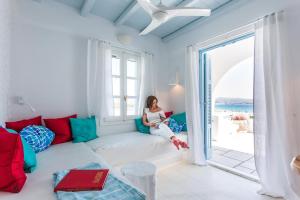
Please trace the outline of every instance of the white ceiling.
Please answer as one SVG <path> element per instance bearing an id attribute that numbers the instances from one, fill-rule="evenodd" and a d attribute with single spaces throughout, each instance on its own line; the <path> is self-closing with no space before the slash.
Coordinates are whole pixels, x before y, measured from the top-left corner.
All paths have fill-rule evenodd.
<path id="1" fill-rule="evenodd" d="M 139 5 L 135 0 L 54 0 L 60 3 L 70 6 L 76 9 L 83 15 L 87 14 L 91 14 L 99 16 L 104 18 L 118 25 L 123 24 L 138 30 L 138 31 L 142 31 L 151 21 L 150 17 Z M 169 21 L 162 25 L 151 33 L 163 39 L 164 39 L 191 24 L 202 19 L 204 17 L 177 17 Z M 212 9 L 213 12 L 224 7 L 229 4 L 233 2 L 239 0 L 162 0 L 163 4 L 169 7 L 183 6 L 188 7 L 192 6 L 195 7 Z M 152 0 L 154 4 L 159 4 L 159 0 Z M 83 12 L 83 10 L 84 6 L 85 8 Z M 86 11 L 88 13 L 83 13 Z"/>

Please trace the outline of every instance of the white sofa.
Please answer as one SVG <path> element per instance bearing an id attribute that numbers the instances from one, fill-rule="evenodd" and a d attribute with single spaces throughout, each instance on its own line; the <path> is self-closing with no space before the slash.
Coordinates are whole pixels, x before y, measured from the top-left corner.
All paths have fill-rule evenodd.
<path id="1" fill-rule="evenodd" d="M 86 143 L 95 152 L 102 157 L 111 165 L 115 167 L 122 165 L 129 162 L 136 161 L 151 161 L 159 167 L 164 167 L 175 162 L 180 161 L 187 151 L 183 150 L 178 151 L 174 145 L 164 138 L 160 136 L 158 136 L 136 132 L 131 132 L 127 133 L 123 133 L 106 135 L 101 136 L 96 139 Z M 187 132 L 183 132 L 175 136 L 187 142 Z"/>
<path id="2" fill-rule="evenodd" d="M 136 132 L 131 132 L 129 133 L 125 133 L 106 135 L 101 136 L 96 139 L 86 143 L 74 143 L 70 142 L 51 146 L 47 149 L 37 154 L 38 166 L 36 170 L 32 173 L 27 175 L 27 180 L 21 192 L 16 194 L 10 193 L 0 192 L 0 199 L 11 200 L 31 200 L 40 199 L 55 200 L 56 198 L 55 194 L 53 191 L 53 173 L 63 170 L 84 166 L 92 162 L 97 162 L 110 169 L 113 174 L 129 184 L 128 181 L 123 178 L 118 170 L 121 165 L 133 161 L 141 161 L 139 160 L 149 161 L 155 164 L 158 168 L 166 166 L 181 160 L 185 152 L 186 151 L 179 151 L 168 141 L 162 137 Z M 180 139 L 187 140 L 187 136 L 185 132 L 177 135 Z"/>

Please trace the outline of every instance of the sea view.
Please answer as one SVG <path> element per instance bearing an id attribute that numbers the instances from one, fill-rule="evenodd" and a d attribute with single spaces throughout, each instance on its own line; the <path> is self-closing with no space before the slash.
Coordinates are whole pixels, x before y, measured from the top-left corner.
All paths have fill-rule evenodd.
<path id="1" fill-rule="evenodd" d="M 228 104 L 220 103 L 216 103 L 215 106 L 215 110 L 218 111 L 227 111 L 238 112 L 253 113 L 253 104 Z"/>
<path id="2" fill-rule="evenodd" d="M 248 99 L 230 98 L 217 98 L 216 102 L 214 107 L 216 111 L 225 111 L 238 112 L 253 113 L 253 101 L 252 99 Z"/>

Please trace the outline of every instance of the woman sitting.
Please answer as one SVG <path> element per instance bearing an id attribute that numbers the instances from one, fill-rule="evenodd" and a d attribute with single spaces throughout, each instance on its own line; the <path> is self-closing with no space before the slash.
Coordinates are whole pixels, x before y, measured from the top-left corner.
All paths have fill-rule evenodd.
<path id="1" fill-rule="evenodd" d="M 143 116 L 143 124 L 150 127 L 150 133 L 154 135 L 158 135 L 163 137 L 171 141 L 176 147 L 179 151 L 179 147 L 184 148 L 189 148 L 186 142 L 182 141 L 177 138 L 176 137 L 172 131 L 168 126 L 168 122 L 165 115 L 163 110 L 158 106 L 158 99 L 154 96 L 150 96 L 147 98 L 146 105 L 147 103 Z"/>

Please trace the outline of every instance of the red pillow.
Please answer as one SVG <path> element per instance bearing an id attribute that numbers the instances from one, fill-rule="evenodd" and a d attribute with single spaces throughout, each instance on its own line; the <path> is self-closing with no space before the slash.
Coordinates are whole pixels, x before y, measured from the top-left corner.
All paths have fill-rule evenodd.
<path id="1" fill-rule="evenodd" d="M 55 133 L 55 137 L 52 143 L 53 144 L 58 144 L 67 142 L 72 140 L 72 134 L 69 119 L 72 118 L 77 118 L 77 115 L 75 114 L 73 115 L 62 118 L 48 119 L 44 119 L 45 124 L 47 128 L 48 128 Z"/>
<path id="2" fill-rule="evenodd" d="M 166 119 L 167 118 L 169 118 L 172 114 L 173 116 L 173 111 L 169 111 L 171 112 L 165 112 Z"/>
<path id="3" fill-rule="evenodd" d="M 15 130 L 15 131 L 19 132 L 24 128 L 30 125 L 34 125 L 41 126 L 42 124 L 42 118 L 43 117 L 39 116 L 31 119 L 22 120 L 20 121 L 10 122 L 6 122 L 6 128 Z"/>
<path id="4" fill-rule="evenodd" d="M 12 134 L 8 132 L 4 129 L 0 127 L 0 164 L 1 162 L 0 169 L 0 191 L 16 193 L 20 192 L 24 185 L 26 180 L 26 176 L 23 169 L 24 163 L 24 155 L 21 137 L 19 134 Z"/>

